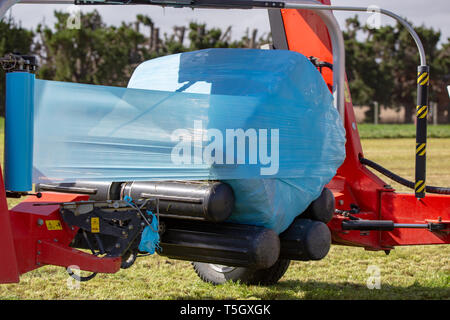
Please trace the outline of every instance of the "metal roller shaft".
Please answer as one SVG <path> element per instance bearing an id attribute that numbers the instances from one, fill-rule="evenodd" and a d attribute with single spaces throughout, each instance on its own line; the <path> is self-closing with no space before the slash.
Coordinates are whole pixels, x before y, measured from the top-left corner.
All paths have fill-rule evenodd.
<path id="1" fill-rule="evenodd" d="M 176 218 L 186 218 L 219 222 L 226 220 L 231 214 L 234 204 L 234 197 L 233 192 L 230 186 L 221 182 L 198 182 L 194 181 L 184 182 L 179 181 L 157 182 L 140 182 L 136 181 L 123 184 L 120 197 L 129 196 L 133 199 L 152 198 L 159 198 L 160 214 L 164 216 L 168 216 Z"/>
<path id="2" fill-rule="evenodd" d="M 102 201 L 103 200 L 118 200 L 123 199 L 128 196 L 135 200 L 140 199 L 159 198 L 159 212 L 161 216 L 176 218 L 195 220 L 203 220 L 215 222 L 222 222 L 229 218 L 232 212 L 235 200 L 233 191 L 229 185 L 218 181 L 145 181 L 123 182 L 101 182 L 81 181 L 83 182 L 52 184 L 40 184 L 35 187 L 38 192 L 48 191 L 66 193 L 73 193 L 86 194 L 90 195 L 90 200 Z"/>

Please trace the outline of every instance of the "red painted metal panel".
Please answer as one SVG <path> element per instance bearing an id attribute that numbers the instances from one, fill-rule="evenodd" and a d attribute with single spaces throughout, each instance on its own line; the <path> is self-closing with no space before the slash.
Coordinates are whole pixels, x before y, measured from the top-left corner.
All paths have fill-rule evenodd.
<path id="1" fill-rule="evenodd" d="M 87 200 L 89 196 L 83 195 L 48 193 L 43 193 L 43 197 L 39 199 L 32 197 L 26 199 L 10 211 L 11 224 L 14 231 L 14 242 L 16 250 L 18 268 L 20 274 L 33 270 L 47 264 L 67 267 L 73 265 L 78 266 L 82 270 L 105 273 L 112 273 L 116 272 L 120 269 L 121 257 L 109 258 L 99 258 L 95 256 L 70 247 L 68 247 L 77 232 L 78 228 L 68 226 L 63 220 L 59 211 L 59 205 L 55 205 L 35 206 L 35 204 L 53 202 L 57 203 L 62 202 L 69 202 Z"/>
<path id="2" fill-rule="evenodd" d="M 0 166 L 0 283 L 12 283 L 19 282 L 19 273 L 16 256 L 11 225 L 9 215 L 2 173 Z"/>
<path id="3" fill-rule="evenodd" d="M 317 14 L 309 10 L 282 9 L 281 12 L 285 28 L 288 45 L 290 50 L 299 52 L 308 57 L 313 56 L 317 57 L 324 61 L 331 63 L 333 62 L 333 56 L 331 50 L 331 41 L 326 26 Z M 323 72 L 324 78 L 330 89 L 332 85 L 332 71 L 324 67 Z M 330 5 L 330 0 L 321 0 L 322 4 Z"/>
<path id="4" fill-rule="evenodd" d="M 74 201 L 87 200 L 89 196 L 83 196 L 71 194 L 58 194 L 44 193 L 42 198 L 38 199 L 35 197 L 29 197 L 19 204 L 10 210 L 10 217 L 12 228 L 14 231 L 14 242 L 16 250 L 17 262 L 20 274 L 27 272 L 40 267 L 37 263 L 36 257 L 38 241 L 49 240 L 54 241 L 55 238 L 58 242 L 67 246 L 71 242 L 77 231 L 76 227 L 73 230 L 65 224 L 60 215 L 58 205 L 40 206 L 34 206 L 35 203 L 44 202 L 70 202 Z M 48 221 L 60 221 L 61 226 L 61 230 L 49 230 L 47 225 Z"/>
<path id="5" fill-rule="evenodd" d="M 436 232 L 432 232 L 422 229 L 396 229 L 391 232 L 383 232 L 381 236 L 381 245 L 386 246 L 413 245 L 418 244 L 446 244 L 450 243 L 450 195 L 442 195 L 428 194 L 422 199 L 418 199 L 412 194 L 382 193 L 381 198 L 382 203 L 381 214 L 381 220 L 392 220 L 396 223 L 419 224 L 424 224 L 430 222 L 438 223 L 438 222 L 447 224 L 446 230 Z"/>
<path id="6" fill-rule="evenodd" d="M 65 267 L 74 266 L 81 270 L 103 273 L 114 273 L 120 270 L 121 262 L 121 257 L 97 257 L 79 250 L 71 248 L 66 245 L 62 245 L 53 241 L 45 240 L 36 246 L 40 254 L 36 256 L 36 261 L 42 265 L 48 264 Z"/>

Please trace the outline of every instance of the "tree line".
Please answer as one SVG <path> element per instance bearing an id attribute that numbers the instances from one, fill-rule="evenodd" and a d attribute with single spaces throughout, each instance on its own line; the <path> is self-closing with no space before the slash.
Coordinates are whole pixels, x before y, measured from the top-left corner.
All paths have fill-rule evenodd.
<path id="1" fill-rule="evenodd" d="M 38 57 L 39 65 L 37 77 L 41 79 L 118 86 L 126 86 L 129 78 L 137 65 L 146 60 L 165 55 L 208 48 L 256 48 L 271 42 L 271 34 L 258 34 L 258 29 L 249 30 L 237 40 L 231 39 L 232 26 L 224 30 L 217 28 L 208 28 L 205 24 L 192 22 L 187 26 L 174 26 L 170 34 L 162 33 L 149 16 L 137 15 L 135 21 L 115 26 L 105 24 L 97 10 L 89 13 L 81 13 L 79 29 L 67 28 L 69 13 L 54 11 L 56 22 L 52 28 L 42 24 L 31 30 L 22 27 L 10 17 L 0 21 L 0 56 L 13 52 L 25 54 L 31 53 Z M 346 48 L 347 75 L 354 105 L 372 105 L 375 101 L 383 106 L 396 109 L 405 108 L 405 123 L 412 122 L 416 101 L 416 77 L 419 58 L 414 42 L 402 25 L 384 26 L 378 29 L 373 29 L 361 24 L 356 16 L 347 20 L 343 31 Z M 439 123 L 450 123 L 449 99 L 446 86 L 449 81 L 450 55 L 450 39 L 438 47 L 441 37 L 441 32 L 424 26 L 414 27 L 424 44 L 431 75 L 430 90 L 430 101 L 438 102 L 439 110 Z M 0 115 L 4 115 L 4 73 L 0 74 Z M 371 108 L 365 117 L 369 121 L 373 119 L 373 113 Z"/>
<path id="2" fill-rule="evenodd" d="M 416 108 L 416 91 L 417 67 L 419 63 L 419 54 L 413 39 L 405 28 L 398 23 L 393 26 L 383 26 L 377 29 L 373 29 L 360 23 L 355 16 L 346 20 L 344 35 L 346 50 L 346 68 L 352 100 L 355 105 L 368 105 L 373 106 L 376 101 L 382 106 L 398 109 L 405 108 L 404 122 L 409 124 L 413 121 Z M 439 46 L 441 39 L 441 32 L 421 25 L 414 27 L 423 44 L 426 53 L 427 63 L 430 67 L 429 101 L 437 103 L 439 123 L 450 123 L 450 108 L 447 87 L 450 83 L 450 37 Z M 366 115 L 366 120 L 373 121 L 373 108 Z"/>

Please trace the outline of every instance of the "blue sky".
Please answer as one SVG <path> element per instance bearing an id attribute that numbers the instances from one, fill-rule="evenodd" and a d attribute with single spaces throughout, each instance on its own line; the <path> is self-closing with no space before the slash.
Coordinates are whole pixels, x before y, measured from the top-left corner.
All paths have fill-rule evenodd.
<path id="1" fill-rule="evenodd" d="M 128 22 L 133 21 L 137 13 L 149 15 L 156 24 L 163 32 L 170 32 L 173 25 L 187 25 L 190 21 L 205 22 L 210 27 L 215 26 L 223 28 L 233 25 L 233 38 L 241 37 L 247 28 L 259 28 L 260 34 L 269 32 L 269 24 L 266 10 L 222 10 L 200 9 L 193 10 L 188 8 L 180 9 L 149 6 L 122 6 L 119 11 L 117 6 L 83 6 L 81 11 L 91 11 L 95 8 L 100 12 L 107 24 L 117 25 L 124 21 Z M 450 38 L 450 0 L 358 0 L 332 0 L 332 4 L 339 5 L 364 6 L 376 5 L 394 12 L 402 16 L 406 17 L 416 25 L 424 24 L 429 27 L 442 31 L 442 39 Z M 32 28 L 44 20 L 47 25 L 52 25 L 54 21 L 53 10 L 66 10 L 68 5 L 45 5 L 17 4 L 12 9 L 12 15 L 16 21 L 21 21 L 22 26 Z M 335 15 L 342 26 L 345 19 L 355 14 L 351 13 L 336 12 Z M 382 24 L 393 23 L 393 20 L 387 17 L 382 17 Z M 365 19 L 370 15 L 364 13 L 360 14 L 361 20 Z"/>

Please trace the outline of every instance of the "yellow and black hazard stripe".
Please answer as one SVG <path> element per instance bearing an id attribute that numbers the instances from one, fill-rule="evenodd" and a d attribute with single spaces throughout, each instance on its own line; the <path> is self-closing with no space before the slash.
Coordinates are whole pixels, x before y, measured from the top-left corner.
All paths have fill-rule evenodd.
<path id="1" fill-rule="evenodd" d="M 416 143 L 416 154 L 420 156 L 425 156 L 426 152 L 426 143 Z"/>
<path id="2" fill-rule="evenodd" d="M 419 70 L 417 80 L 417 84 L 418 84 L 422 86 L 428 86 L 429 84 L 429 72 L 422 71 L 421 73 Z"/>
<path id="3" fill-rule="evenodd" d="M 415 184 L 415 192 L 418 193 L 423 193 L 425 189 L 425 181 L 423 180 L 418 180 Z"/>
<path id="4" fill-rule="evenodd" d="M 430 77 L 429 66 L 418 66 L 417 83 L 417 94 L 416 115 L 417 119 L 416 128 L 416 151 L 415 180 L 415 195 L 417 198 L 421 198 L 425 197 L 426 185 L 425 187 L 426 173 L 426 153 L 427 131 L 428 98 L 428 94 Z"/>
<path id="5" fill-rule="evenodd" d="M 422 119 L 426 117 L 428 112 L 428 108 L 425 104 L 424 106 L 419 105 L 416 107 L 417 111 L 417 117 L 420 119 Z"/>

